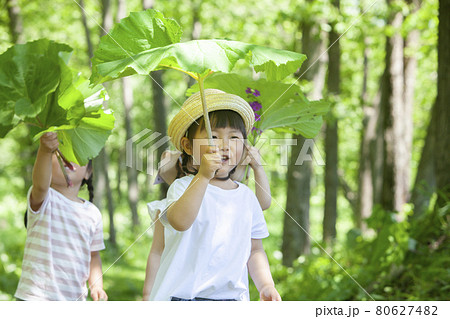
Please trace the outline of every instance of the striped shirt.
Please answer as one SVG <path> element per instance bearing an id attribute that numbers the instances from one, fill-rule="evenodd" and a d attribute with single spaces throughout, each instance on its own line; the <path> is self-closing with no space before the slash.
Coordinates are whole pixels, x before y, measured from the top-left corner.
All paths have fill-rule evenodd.
<path id="1" fill-rule="evenodd" d="M 81 203 L 70 200 L 54 189 L 50 188 L 39 210 L 35 212 L 30 207 L 31 187 L 28 193 L 28 219 L 27 236 L 23 260 L 21 277 L 14 297 L 25 300 L 85 300 L 87 295 L 86 282 L 89 276 L 90 268 L 91 252 L 104 249 L 102 222 L 101 214 L 97 207 L 88 201 Z"/>

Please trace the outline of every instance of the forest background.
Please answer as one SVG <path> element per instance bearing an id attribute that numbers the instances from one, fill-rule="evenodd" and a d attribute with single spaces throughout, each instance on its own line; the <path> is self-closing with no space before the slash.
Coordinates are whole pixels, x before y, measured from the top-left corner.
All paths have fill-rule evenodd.
<path id="1" fill-rule="evenodd" d="M 45 38 L 68 44 L 75 49 L 69 65 L 86 76 L 90 75 L 90 59 L 102 36 L 118 21 L 130 12 L 153 8 L 176 20 L 184 29 L 182 41 L 194 39 L 224 38 L 304 53 L 309 59 L 286 81 L 300 86 L 310 100 L 323 98 L 331 102 L 331 109 L 318 136 L 314 140 L 314 154 L 301 165 L 294 165 L 306 140 L 301 136 L 282 132 L 263 132 L 269 140 L 294 139 L 298 145 L 281 146 L 265 143 L 260 150 L 271 185 L 272 204 L 265 214 L 271 236 L 264 241 L 276 286 L 284 300 L 446 300 L 450 292 L 448 129 L 450 1 L 393 0 L 245 0 L 187 0 L 169 1 L 147 0 L 51 0 L 0 0 L 0 54 L 14 44 Z M 95 160 L 95 204 L 102 210 L 106 248 L 102 253 L 105 289 L 111 300 L 140 300 L 152 235 L 151 220 L 147 212 L 146 203 L 163 197 L 167 188 L 153 185 L 155 174 L 146 174 L 145 167 L 156 163 L 145 162 L 142 170 L 126 166 L 126 141 L 144 130 L 166 133 L 168 123 L 185 99 L 185 91 L 192 83 L 178 72 L 156 71 L 150 77 L 134 76 L 104 84 L 110 97 L 107 105 L 116 115 L 116 125 L 104 149 Z M 33 143 L 26 126 L 14 130 L 0 142 L 0 300 L 12 300 L 19 279 L 26 234 L 23 219 L 37 143 Z M 251 300 L 259 299 L 255 287 L 251 285 Z"/>

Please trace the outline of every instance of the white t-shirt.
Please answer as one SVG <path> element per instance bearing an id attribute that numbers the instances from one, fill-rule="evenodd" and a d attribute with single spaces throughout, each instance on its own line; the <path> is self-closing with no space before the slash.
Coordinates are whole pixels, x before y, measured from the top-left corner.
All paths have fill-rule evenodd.
<path id="1" fill-rule="evenodd" d="M 87 292 L 86 285 L 90 271 L 91 252 L 104 249 L 102 220 L 100 212 L 97 207 L 88 201 L 81 203 L 72 201 L 54 189 L 50 188 L 39 210 L 35 212 L 30 206 L 31 187 L 28 193 L 28 205 L 27 216 L 28 220 L 27 233 L 21 276 L 15 297 L 24 300 L 85 300 Z"/>
<path id="2" fill-rule="evenodd" d="M 165 198 L 161 200 L 158 200 L 147 203 L 148 212 L 153 223 L 155 223 L 157 220 L 158 214 L 159 214 L 165 210 L 168 205 L 167 204 L 167 198 Z"/>
<path id="3" fill-rule="evenodd" d="M 246 185 L 236 182 L 238 188 L 230 190 L 225 190 L 210 184 L 208 185 L 197 217 L 191 227 L 184 232 L 176 231 L 168 222 L 165 211 L 160 219 L 165 228 L 165 246 L 161 259 L 160 265 L 151 294 L 150 300 L 169 300 L 173 297 L 192 299 L 196 297 L 215 299 L 249 300 L 247 263 L 250 256 L 251 246 L 251 239 L 261 239 L 269 235 L 262 211 L 256 196 Z M 178 200 L 192 181 L 193 176 L 189 175 L 174 181 L 168 191 L 167 206 Z"/>

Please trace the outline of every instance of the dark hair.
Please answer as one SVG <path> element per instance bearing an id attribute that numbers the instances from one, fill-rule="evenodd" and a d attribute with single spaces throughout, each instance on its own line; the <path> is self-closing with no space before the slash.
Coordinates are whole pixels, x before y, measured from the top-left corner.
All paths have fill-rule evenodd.
<path id="1" fill-rule="evenodd" d="M 93 167 L 92 160 L 89 160 L 88 164 L 87 165 L 87 171 L 91 172 L 90 173 L 90 175 L 88 179 L 83 179 L 82 183 L 81 184 L 81 188 L 83 185 L 87 185 L 87 187 L 89 194 L 89 201 L 92 202 L 94 197 L 93 175 L 93 171 L 92 173 Z"/>
<path id="2" fill-rule="evenodd" d="M 92 169 L 93 167 L 92 163 L 92 159 L 91 161 L 90 159 L 87 165 L 87 170 L 91 172 L 91 173 L 88 179 L 83 179 L 81 184 L 80 189 L 83 185 L 87 185 L 88 190 L 89 194 L 89 200 L 91 203 L 94 197 L 93 177 Z M 27 227 L 27 209 L 24 214 L 24 223 L 26 229 Z"/>
<path id="3" fill-rule="evenodd" d="M 246 128 L 244 122 L 242 118 L 237 112 L 229 110 L 220 110 L 216 111 L 213 111 L 209 113 L 210 124 L 212 129 L 219 128 L 223 128 L 230 127 L 238 130 L 242 133 L 244 141 L 247 139 L 247 135 Z M 188 128 L 186 136 L 193 145 L 193 137 L 197 131 L 205 129 L 205 124 L 203 116 L 202 116 Z M 197 174 L 198 172 L 196 169 L 190 170 L 188 166 L 193 164 L 191 162 L 192 157 L 183 150 L 181 167 L 182 171 L 186 174 Z M 236 168 L 236 166 L 229 173 L 228 179 L 234 172 Z"/>

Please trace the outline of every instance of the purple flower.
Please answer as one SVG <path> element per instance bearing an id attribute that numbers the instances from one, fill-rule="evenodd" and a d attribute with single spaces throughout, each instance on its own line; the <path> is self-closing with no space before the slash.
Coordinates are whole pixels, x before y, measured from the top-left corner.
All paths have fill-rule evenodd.
<path id="1" fill-rule="evenodd" d="M 257 134 L 260 135 L 261 135 L 263 131 L 261 129 L 254 127 L 252 128 L 252 132 L 255 132 L 255 130 Z"/>
<path id="2" fill-rule="evenodd" d="M 252 94 L 252 89 L 248 87 L 247 88 L 245 92 L 248 94 Z"/>
<path id="3" fill-rule="evenodd" d="M 261 119 L 261 115 L 260 115 L 256 113 L 255 114 L 255 121 L 260 121 Z"/>
<path id="4" fill-rule="evenodd" d="M 262 107 L 262 106 L 259 102 L 255 101 L 253 102 L 251 102 L 249 103 L 252 108 L 255 112 L 260 110 Z"/>
<path id="5" fill-rule="evenodd" d="M 253 95 L 256 97 L 260 96 L 260 92 L 259 91 L 255 89 Z"/>

